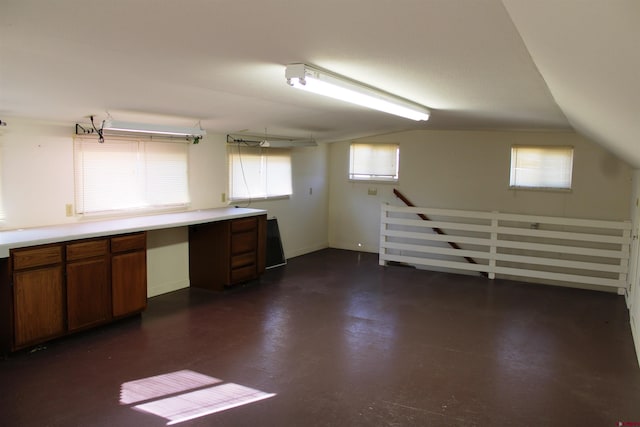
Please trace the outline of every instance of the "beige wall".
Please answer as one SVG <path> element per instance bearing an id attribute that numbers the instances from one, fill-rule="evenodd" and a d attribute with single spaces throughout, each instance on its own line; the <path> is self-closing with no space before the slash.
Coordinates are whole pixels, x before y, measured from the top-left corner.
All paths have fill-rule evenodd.
<path id="1" fill-rule="evenodd" d="M 330 157 L 329 243 L 331 247 L 366 250 L 372 252 L 378 252 L 380 203 L 402 204 L 392 193 L 393 187 L 397 188 L 416 205 L 443 208 L 521 213 L 552 216 L 623 220 L 630 218 L 629 205 L 631 190 L 632 170 L 626 163 L 594 144 L 574 133 L 560 132 L 412 131 L 361 139 L 365 142 L 394 142 L 400 144 L 400 181 L 398 185 L 348 182 L 349 141 L 331 144 Z M 510 147 L 514 144 L 529 145 L 574 145 L 573 188 L 571 192 L 509 190 Z M 377 189 L 377 196 L 368 195 L 368 189 Z"/>
<path id="2" fill-rule="evenodd" d="M 73 124 L 46 122 L 3 117 L 10 125 L 0 128 L 0 147 L 2 155 L 2 192 L 7 221 L 2 224 L 3 230 L 86 221 L 79 217 L 66 217 L 65 205 L 74 201 L 73 178 Z M 268 209 L 270 216 L 277 216 L 282 237 L 286 258 L 327 247 L 327 221 L 328 185 L 326 180 L 328 151 L 326 146 L 309 148 L 297 148 L 293 150 L 294 195 L 290 199 L 256 203 L 252 207 Z M 208 135 L 198 144 L 189 146 L 190 165 L 189 180 L 192 210 L 228 206 L 222 199 L 222 193 L 227 193 L 226 135 Z M 182 227 L 150 232 L 148 238 L 148 295 L 152 296 L 189 286 L 188 265 L 188 229 Z"/>

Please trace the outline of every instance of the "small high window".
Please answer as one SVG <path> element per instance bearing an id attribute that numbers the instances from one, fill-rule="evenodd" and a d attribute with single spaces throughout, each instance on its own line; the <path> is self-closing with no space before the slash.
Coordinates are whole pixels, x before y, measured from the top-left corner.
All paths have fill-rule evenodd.
<path id="1" fill-rule="evenodd" d="M 544 146 L 513 146 L 511 150 L 510 188 L 539 189 L 552 189 L 567 190 L 571 189 L 573 157 L 573 147 Z"/>
<path id="2" fill-rule="evenodd" d="M 352 143 L 350 146 L 350 156 L 349 179 L 357 181 L 376 181 L 397 182 L 399 170 L 399 145 L 386 143 Z"/>

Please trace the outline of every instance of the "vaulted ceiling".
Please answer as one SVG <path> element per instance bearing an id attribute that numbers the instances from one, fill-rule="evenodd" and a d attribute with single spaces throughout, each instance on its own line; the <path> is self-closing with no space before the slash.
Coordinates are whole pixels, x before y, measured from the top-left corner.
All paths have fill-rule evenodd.
<path id="1" fill-rule="evenodd" d="M 210 133 L 264 133 L 331 141 L 411 129 L 577 130 L 640 167 L 640 2 L 633 0 L 407 0 L 393 2 L 386 0 L 181 0 L 112 0 L 108 2 L 92 0 L 4 0 L 0 9 L 0 119 L 20 117 L 77 123 L 89 115 L 124 120 L 193 125 L 198 123 Z M 415 122 L 293 90 L 285 83 L 284 66 L 295 61 L 316 65 L 431 107 L 432 117 L 428 122 Z"/>

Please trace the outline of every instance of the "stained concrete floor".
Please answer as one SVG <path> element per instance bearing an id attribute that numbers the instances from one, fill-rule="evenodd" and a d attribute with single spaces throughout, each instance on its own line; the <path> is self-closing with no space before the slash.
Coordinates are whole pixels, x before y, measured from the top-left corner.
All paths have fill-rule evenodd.
<path id="1" fill-rule="evenodd" d="M 276 395 L 255 402 L 176 424 L 180 426 L 608 426 L 640 424 L 640 370 L 632 342 L 628 316 L 623 297 L 612 294 L 415 270 L 409 267 L 378 267 L 377 255 L 330 249 L 291 259 L 286 266 L 268 270 L 260 281 L 222 294 L 196 289 L 185 289 L 150 299 L 147 311 L 141 316 L 46 344 L 45 348 L 17 353 L 0 362 L 0 426 L 163 426 L 170 420 L 141 409 L 154 401 L 161 410 L 176 404 L 160 398 L 181 397 L 186 391 L 176 388 L 188 382 L 174 379 L 183 372 Z M 210 385 L 187 384 L 188 391 L 211 391 Z M 166 378 L 151 385 L 139 385 L 146 378 Z M 130 394 L 134 387 L 142 387 L 137 402 Z"/>

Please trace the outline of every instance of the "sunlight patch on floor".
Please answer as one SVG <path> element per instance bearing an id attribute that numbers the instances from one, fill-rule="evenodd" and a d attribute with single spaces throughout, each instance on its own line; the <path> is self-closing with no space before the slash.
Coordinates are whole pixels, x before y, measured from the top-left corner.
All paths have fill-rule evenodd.
<path id="1" fill-rule="evenodd" d="M 126 405 L 143 402 L 132 407 L 133 409 L 162 417 L 168 420 L 167 426 L 255 402 L 275 396 L 275 394 L 264 392 L 234 383 L 224 383 L 219 379 L 188 370 L 183 370 L 128 382 L 121 384 L 120 403 Z"/>

